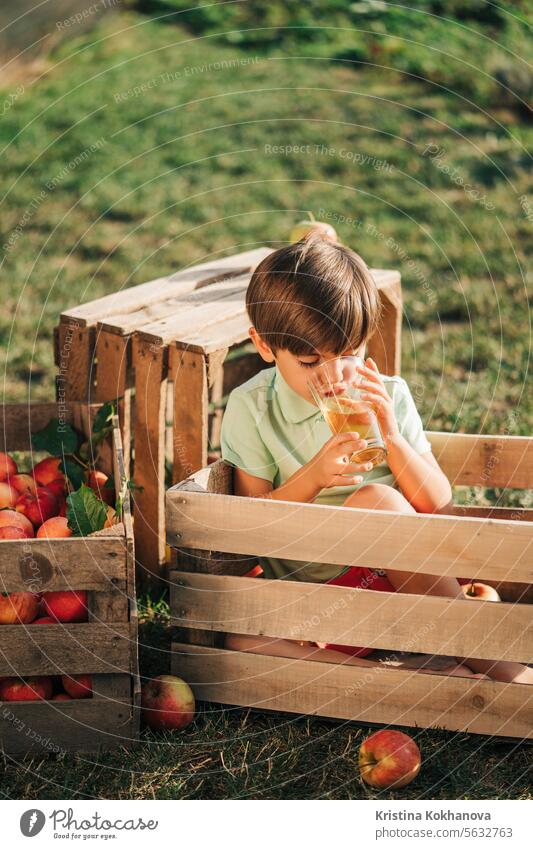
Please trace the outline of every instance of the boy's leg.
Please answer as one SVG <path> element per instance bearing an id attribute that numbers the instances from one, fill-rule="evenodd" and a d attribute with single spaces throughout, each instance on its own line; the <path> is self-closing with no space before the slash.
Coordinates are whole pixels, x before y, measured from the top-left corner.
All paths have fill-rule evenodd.
<path id="1" fill-rule="evenodd" d="M 463 597 L 462 589 L 456 578 L 444 577 L 400 571 L 390 569 L 386 575 L 397 591 L 410 594 L 426 594 L 459 598 Z M 370 509 L 392 510 L 407 513 L 417 513 L 401 493 L 389 486 L 377 484 L 370 484 L 359 489 L 346 499 L 343 506 L 349 506 Z M 488 674 L 493 679 L 508 682 L 533 684 L 533 669 L 516 662 L 486 660 L 482 659 L 457 657 L 458 664 L 465 663 L 477 673 Z"/>

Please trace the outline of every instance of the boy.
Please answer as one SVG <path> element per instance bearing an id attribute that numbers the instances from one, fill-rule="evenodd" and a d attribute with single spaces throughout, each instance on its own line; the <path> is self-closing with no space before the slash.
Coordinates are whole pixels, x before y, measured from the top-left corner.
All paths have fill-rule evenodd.
<path id="1" fill-rule="evenodd" d="M 451 513 L 452 489 L 432 452 L 407 383 L 402 377 L 381 375 L 370 357 L 358 370 L 365 380 L 365 396 L 373 405 L 387 449 L 386 461 L 374 467 L 348 462 L 351 453 L 367 445 L 355 432 L 332 436 L 307 388 L 307 379 L 315 366 L 326 362 L 334 381 L 344 357 L 364 354 L 365 344 L 379 326 L 380 301 L 376 285 L 363 259 L 348 248 L 313 235 L 272 253 L 259 264 L 248 287 L 246 305 L 251 324 L 250 335 L 262 359 L 276 365 L 259 373 L 231 392 L 223 419 L 221 435 L 222 458 L 234 466 L 234 491 L 236 495 L 402 512 Z M 267 578 L 333 583 L 407 593 L 463 597 L 457 579 L 391 570 L 379 573 L 363 567 L 258 558 Z M 345 662 L 357 665 L 369 665 L 361 658 L 373 649 L 332 646 L 322 648 L 296 641 L 228 634 L 225 646 L 240 650 L 334 662 L 342 660 L 341 651 L 351 655 Z M 450 669 L 453 674 L 487 676 L 499 680 L 533 684 L 533 670 L 518 663 L 457 658 L 458 664 Z"/>

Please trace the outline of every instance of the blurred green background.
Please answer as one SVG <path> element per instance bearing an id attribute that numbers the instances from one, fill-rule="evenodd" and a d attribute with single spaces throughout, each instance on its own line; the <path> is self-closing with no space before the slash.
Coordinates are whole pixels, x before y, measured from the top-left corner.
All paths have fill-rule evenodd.
<path id="1" fill-rule="evenodd" d="M 530 157 L 533 77 L 527 61 L 533 10 L 529 2 L 413 2 L 408 7 L 373 0 L 296 3 L 260 0 L 197 6 L 175 0 L 132 0 L 80 24 L 63 25 L 72 8 L 56 10 L 37 63 L 13 68 L 0 94 L 2 170 L 0 342 L 5 360 L 3 398 L 8 401 L 54 398 L 52 330 L 62 309 L 171 272 L 182 266 L 264 244 L 285 245 L 293 225 L 309 211 L 336 226 L 341 239 L 374 266 L 401 270 L 405 305 L 401 364 L 427 429 L 516 435 L 533 433 L 533 396 L 529 390 L 531 272 L 526 272 L 533 222 Z M 184 736 L 155 741 L 140 754 L 104 757 L 96 765 L 43 763 L 38 771 L 10 770 L 4 793 L 42 798 L 73 794 L 131 798 L 280 797 L 363 798 L 370 793 L 357 780 L 355 743 L 361 732 L 303 717 L 280 721 L 238 710 L 205 712 Z M 466 735 L 421 732 L 426 761 L 424 777 L 399 793 L 401 798 L 531 798 L 526 752 Z M 144 670 L 152 674 L 168 670 L 168 609 L 164 601 L 144 601 L 141 646 Z M 531 493 L 487 492 L 475 499 L 532 506 Z"/>

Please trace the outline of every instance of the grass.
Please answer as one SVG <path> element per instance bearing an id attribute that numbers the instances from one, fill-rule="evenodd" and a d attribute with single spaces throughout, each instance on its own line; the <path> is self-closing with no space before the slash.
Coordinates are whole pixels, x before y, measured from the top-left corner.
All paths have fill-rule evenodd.
<path id="1" fill-rule="evenodd" d="M 374 266 L 401 269 L 405 302 L 402 365 L 427 429 L 468 432 L 531 434 L 533 421 L 533 398 L 526 393 L 531 343 L 529 304 L 532 280 L 525 272 L 532 233 L 520 198 L 529 193 L 527 149 L 533 137 L 532 125 L 507 104 L 488 107 L 438 82 L 438 69 L 427 79 L 329 58 L 299 45 L 264 52 L 208 34 L 200 40 L 174 20 L 161 23 L 132 11 L 103 19 L 91 32 L 72 36 L 49 57 L 47 73 L 25 87 L 4 113 L 0 127 L 2 216 L 0 239 L 3 250 L 0 344 L 5 351 L 4 398 L 11 401 L 54 398 L 52 329 L 66 307 L 158 276 L 195 261 L 261 244 L 283 245 L 294 222 L 309 210 L 336 225 L 341 238 Z M 357 748 L 367 731 L 356 724 L 204 705 L 192 726 L 180 735 L 146 735 L 137 750 L 90 758 L 45 759 L 16 765 L 6 759 L 0 764 L 4 797 L 26 798 L 375 798 L 357 777 Z M 424 756 L 424 770 L 411 786 L 378 798 L 531 798 L 530 750 L 523 746 L 435 730 L 414 732 Z M 140 663 L 145 677 L 168 671 L 170 638 L 164 601 L 144 600 Z M 531 505 L 531 494 L 487 489 L 474 495 L 482 503 Z M 300 152 L 273 153 L 266 145 L 300 146 Z M 483 72 L 471 67 L 471 90 L 475 92 Z M 459 185 L 459 179 L 478 190 L 477 200 Z M 480 35 L 469 34 L 474 58 Z"/>

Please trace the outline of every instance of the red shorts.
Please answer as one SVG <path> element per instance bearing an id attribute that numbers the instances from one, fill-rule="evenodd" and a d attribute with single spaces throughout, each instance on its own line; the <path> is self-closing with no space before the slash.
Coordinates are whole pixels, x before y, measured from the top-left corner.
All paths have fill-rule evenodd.
<path id="1" fill-rule="evenodd" d="M 377 591 L 395 592 L 395 588 L 387 578 L 368 568 L 364 567 L 350 566 L 346 572 L 341 575 L 327 581 L 326 583 L 336 585 L 359 588 L 365 588 Z M 325 644 L 324 647 L 332 649 L 356 656 L 363 657 L 371 653 L 375 649 L 360 647 L 355 647 L 338 644 Z"/>

